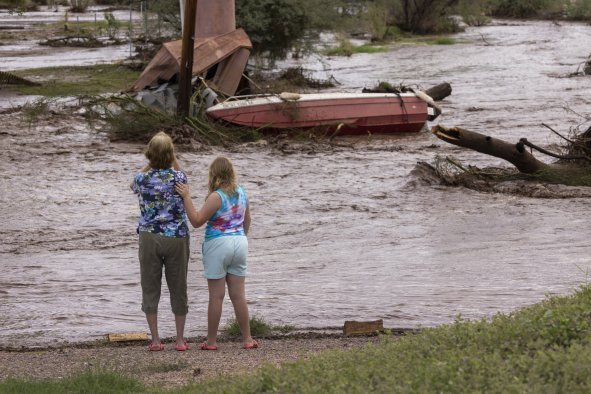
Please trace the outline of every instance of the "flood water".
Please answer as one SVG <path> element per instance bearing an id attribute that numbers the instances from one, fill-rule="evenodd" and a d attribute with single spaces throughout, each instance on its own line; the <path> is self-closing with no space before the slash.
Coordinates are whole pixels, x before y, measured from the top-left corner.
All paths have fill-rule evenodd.
<path id="1" fill-rule="evenodd" d="M 202 202 L 206 188 L 207 164 L 220 153 L 232 158 L 251 201 L 253 220 L 251 233 L 247 293 L 251 312 L 274 324 L 292 324 L 298 327 L 339 327 L 346 320 L 384 319 L 385 326 L 410 328 L 451 323 L 458 315 L 475 320 L 538 302 L 550 294 L 567 294 L 587 280 L 591 254 L 588 198 L 546 199 L 487 193 L 424 183 L 412 172 L 418 161 L 434 162 L 436 156 L 452 155 L 466 164 L 508 166 L 504 161 L 447 145 L 427 132 L 409 135 L 341 139 L 343 146 L 326 151 L 293 150 L 287 153 L 272 147 L 244 146 L 228 151 L 180 152 L 180 162 L 187 170 L 194 200 Z M 4 114 L 0 134 L 0 199 L 3 221 L 0 232 L 0 347 L 94 340 L 107 333 L 148 331 L 140 306 L 141 295 L 135 228 L 139 211 L 136 198 L 127 188 L 133 175 L 144 163 L 141 145 L 114 143 L 90 130 L 81 118 L 65 119 L 56 114 L 50 121 L 28 127 L 14 114 Z M 445 113 L 436 121 L 446 126 L 460 126 L 511 141 L 524 137 L 541 146 L 552 147 L 560 140 L 540 124 L 544 122 L 563 133 L 582 121 L 574 112 L 589 113 L 591 77 L 566 78 L 589 54 L 591 26 L 571 23 L 496 21 L 494 25 L 470 29 L 454 37 L 462 43 L 447 46 L 393 45 L 386 53 L 354 55 L 350 58 L 309 59 L 303 64 L 321 78 L 332 75 L 342 84 L 337 90 L 356 91 L 382 81 L 429 86 L 448 81 L 454 92 L 442 104 Z M 203 230 L 192 231 L 187 336 L 205 335 L 207 292 L 199 254 Z M 164 338 L 175 334 L 166 290 L 162 293 L 159 328 Z M 230 301 L 226 301 L 222 324 L 232 315 Z"/>

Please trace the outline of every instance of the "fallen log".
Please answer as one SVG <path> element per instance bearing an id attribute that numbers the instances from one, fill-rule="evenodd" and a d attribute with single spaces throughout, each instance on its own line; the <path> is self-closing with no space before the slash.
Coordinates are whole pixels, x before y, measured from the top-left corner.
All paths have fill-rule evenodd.
<path id="1" fill-rule="evenodd" d="M 549 168 L 548 164 L 538 160 L 530 153 L 525 148 L 525 144 L 521 141 L 514 144 L 475 132 L 456 127 L 452 128 L 447 128 L 440 125 L 432 126 L 432 132 L 440 139 L 454 145 L 467 148 L 503 159 L 514 165 L 520 172 L 530 174 L 546 170 Z"/>
<path id="2" fill-rule="evenodd" d="M 385 82 L 381 82 L 379 85 L 373 88 L 363 88 L 361 92 L 366 93 L 402 93 L 416 90 L 412 88 L 404 86 L 397 87 Z M 435 101 L 439 101 L 450 95 L 452 91 L 451 85 L 448 83 L 441 83 L 430 88 L 424 91 L 422 91 Z"/>
<path id="3" fill-rule="evenodd" d="M 591 157 L 586 151 L 581 153 L 571 153 L 567 155 L 561 155 L 550 152 L 531 143 L 524 138 L 514 144 L 475 132 L 456 127 L 450 128 L 438 125 L 431 128 L 432 132 L 441 140 L 457 146 L 463 147 L 506 160 L 515 166 L 521 173 L 534 176 L 538 181 L 575 186 L 591 186 Z M 560 160 L 550 164 L 537 160 L 526 148 L 534 149 Z"/>
<path id="4" fill-rule="evenodd" d="M 425 93 L 431 97 L 434 101 L 438 101 L 442 100 L 448 96 L 451 95 L 452 91 L 451 85 L 448 83 L 443 83 L 436 85 L 426 90 L 425 89 Z"/>

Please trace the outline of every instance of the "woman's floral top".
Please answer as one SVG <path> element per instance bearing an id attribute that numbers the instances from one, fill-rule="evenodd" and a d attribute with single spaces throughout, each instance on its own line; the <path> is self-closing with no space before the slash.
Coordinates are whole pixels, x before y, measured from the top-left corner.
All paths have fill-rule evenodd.
<path id="1" fill-rule="evenodd" d="M 132 185 L 132 189 L 138 196 L 141 215 L 139 219 L 138 232 L 149 232 L 155 234 L 160 234 L 170 237 L 189 237 L 189 232 L 185 210 L 182 198 L 174 189 L 175 182 L 183 183 L 187 183 L 187 178 L 184 172 L 171 169 L 151 169 L 146 172 L 141 172 L 136 174 Z"/>
<path id="2" fill-rule="evenodd" d="M 221 197 L 221 206 L 207 223 L 205 231 L 205 240 L 222 236 L 237 235 L 245 235 L 243 224 L 246 209 L 248 202 L 246 194 L 242 187 L 238 186 L 236 193 L 230 196 L 220 189 L 214 190 Z"/>

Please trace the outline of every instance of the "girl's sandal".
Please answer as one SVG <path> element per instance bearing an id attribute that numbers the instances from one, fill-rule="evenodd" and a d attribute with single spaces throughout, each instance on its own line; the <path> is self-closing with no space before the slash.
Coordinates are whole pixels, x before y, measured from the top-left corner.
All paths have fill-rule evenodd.
<path id="1" fill-rule="evenodd" d="M 256 340 L 252 340 L 252 341 L 243 345 L 243 349 L 254 349 L 259 347 L 258 342 Z"/>
<path id="2" fill-rule="evenodd" d="M 163 343 L 161 343 L 157 345 L 153 343 L 150 343 L 148 347 L 148 350 L 153 352 L 160 351 L 164 350 L 164 346 L 165 347 Z"/>
<path id="3" fill-rule="evenodd" d="M 189 344 L 185 341 L 184 340 L 183 345 L 179 345 L 175 346 L 175 350 L 178 351 L 185 351 L 189 349 Z"/>
<path id="4" fill-rule="evenodd" d="M 201 344 L 200 349 L 203 350 L 218 350 L 218 347 L 215 345 L 211 345 L 207 344 L 207 341 L 205 341 Z"/>

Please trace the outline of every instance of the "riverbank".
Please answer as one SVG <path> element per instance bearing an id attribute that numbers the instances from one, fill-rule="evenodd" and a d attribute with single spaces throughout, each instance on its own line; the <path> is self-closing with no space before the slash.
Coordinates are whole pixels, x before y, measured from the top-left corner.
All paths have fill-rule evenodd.
<path id="1" fill-rule="evenodd" d="M 22 370 L 44 369 L 44 380 L 28 381 L 0 378 L 0 392 L 15 393 L 29 392 L 60 393 L 66 392 L 119 393 L 259 393 L 268 392 L 291 393 L 461 393 L 470 392 L 503 393 L 508 392 L 531 393 L 588 393 L 591 388 L 591 351 L 589 347 L 590 327 L 591 287 L 585 284 L 568 296 L 552 297 L 509 314 L 498 314 L 491 318 L 471 321 L 458 317 L 454 323 L 424 329 L 415 335 L 371 337 L 295 337 L 261 340 L 261 349 L 244 351 L 237 342 L 223 342 L 216 353 L 191 349 L 183 354 L 167 348 L 164 352 L 150 353 L 142 346 L 93 347 L 94 351 L 68 347 L 57 352 L 0 353 L 0 370 L 4 371 L 15 361 Z M 16 354 L 23 358 L 6 358 Z"/>
<path id="2" fill-rule="evenodd" d="M 379 342 L 380 338 L 376 336 L 346 337 L 341 335 L 299 334 L 280 338 L 260 339 L 260 349 L 242 350 L 240 342 L 223 341 L 219 343 L 219 351 L 203 351 L 198 348 L 204 338 L 189 338 L 190 349 L 184 352 L 175 351 L 172 341 L 167 341 L 165 350 L 160 352 L 148 352 L 146 342 L 111 343 L 101 342 L 42 348 L 26 348 L 18 350 L 0 350 L 0 382 L 10 378 L 33 380 L 60 380 L 70 378 L 84 372 L 97 372 L 108 371 L 132 377 L 148 387 L 156 386 L 165 389 L 178 387 L 215 377 L 251 372 L 265 365 L 278 365 L 283 362 L 305 359 L 315 354 L 334 349 L 342 350 L 360 348 L 366 345 Z"/>

